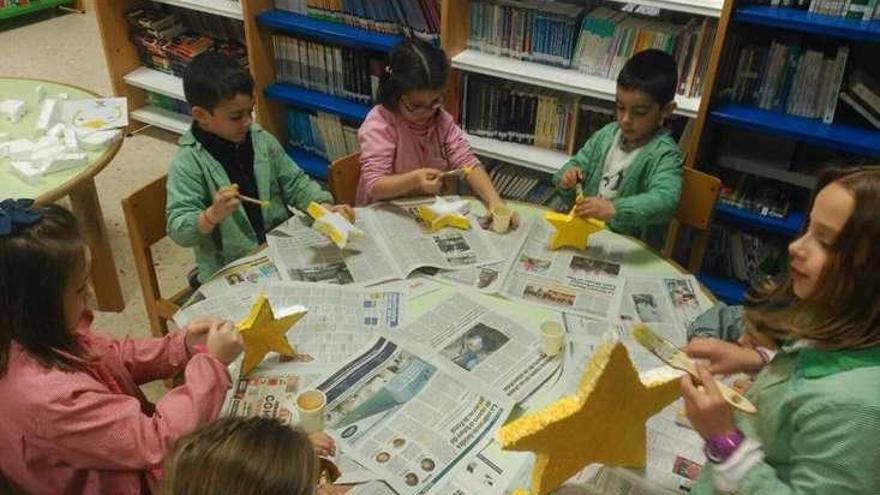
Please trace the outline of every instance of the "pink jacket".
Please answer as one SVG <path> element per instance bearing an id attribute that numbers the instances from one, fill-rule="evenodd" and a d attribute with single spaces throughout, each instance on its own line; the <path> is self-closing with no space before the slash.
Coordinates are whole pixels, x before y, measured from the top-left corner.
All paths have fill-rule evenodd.
<path id="1" fill-rule="evenodd" d="M 42 494 L 130 494 L 149 493 L 154 486 L 165 452 L 178 437 L 217 417 L 230 381 L 226 367 L 209 354 L 197 354 L 190 359 L 185 344 L 185 332 L 179 331 L 160 339 L 115 339 L 90 331 L 92 313 L 85 312 L 77 330 L 84 347 L 96 355 L 96 360 L 81 361 L 89 372 L 67 372 L 42 366 L 15 341 L 11 345 L 7 371 L 0 381 L 0 468 L 7 478 L 27 493 Z M 137 385 L 172 376 L 185 367 L 186 384 L 169 391 L 155 406 L 146 399 Z"/>
<path id="2" fill-rule="evenodd" d="M 424 167 L 432 167 L 443 171 L 480 163 L 472 151 L 462 131 L 449 113 L 442 109 L 438 110 L 433 118 L 424 126 L 417 126 L 407 121 L 399 114 L 379 105 L 371 109 L 358 132 L 360 151 L 361 173 L 355 205 L 362 206 L 373 202 L 370 192 L 376 181 L 385 176 L 407 172 Z"/>

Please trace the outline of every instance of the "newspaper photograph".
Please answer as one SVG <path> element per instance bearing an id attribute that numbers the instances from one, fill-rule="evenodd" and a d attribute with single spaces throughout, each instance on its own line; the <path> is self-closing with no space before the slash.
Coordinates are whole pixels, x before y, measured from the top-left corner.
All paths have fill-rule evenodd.
<path id="1" fill-rule="evenodd" d="M 500 292 L 506 296 L 553 309 L 575 313 L 597 319 L 614 320 L 618 317 L 625 279 L 623 259 L 626 251 L 616 249 L 601 232 L 591 236 L 587 250 L 581 251 L 565 248 L 554 251 L 547 246 L 552 227 L 543 219 L 535 224 L 530 235 L 517 255 Z"/>
<path id="2" fill-rule="evenodd" d="M 560 359 L 548 357 L 540 352 L 540 336 L 537 328 L 529 328 L 486 307 L 473 298 L 460 292 L 451 296 L 409 324 L 403 332 L 399 332 L 401 338 L 436 351 L 445 361 L 452 364 L 452 372 L 460 375 L 463 380 L 479 380 L 491 389 L 498 390 L 514 401 L 519 402 L 530 395 L 558 371 L 560 367 Z"/>
<path id="3" fill-rule="evenodd" d="M 680 346 L 686 344 L 686 329 L 701 313 L 710 308 L 707 301 L 699 295 L 700 287 L 698 281 L 691 275 L 642 277 L 628 277 L 625 284 L 623 300 L 621 304 L 621 321 L 628 324 L 639 322 L 649 324 L 652 328 L 661 333 L 674 344 Z"/>
<path id="4" fill-rule="evenodd" d="M 295 424 L 298 419 L 296 411 L 295 402 L 297 395 L 320 375 L 314 374 L 306 375 L 288 371 L 276 370 L 266 370 L 247 376 L 239 376 L 232 389 L 228 394 L 221 412 L 221 416 L 239 416 L 248 417 L 255 416 L 276 418 L 285 425 Z"/>
<path id="5" fill-rule="evenodd" d="M 510 406 L 492 399 L 473 384 L 464 383 L 408 350 L 385 338 L 377 338 L 374 343 L 321 380 L 316 387 L 327 396 L 326 429 L 336 437 L 348 455 L 375 472 L 399 493 L 407 495 L 435 493 L 437 487 L 457 464 L 491 440 L 492 434 L 508 414 Z"/>
<path id="6" fill-rule="evenodd" d="M 211 279 L 202 284 L 184 305 L 187 306 L 208 298 L 217 297 L 227 293 L 236 288 L 247 286 L 258 287 L 266 283 L 274 281 L 280 281 L 281 277 L 277 268 L 267 252 L 263 251 L 254 255 L 245 257 L 235 261 L 226 266 L 213 275 Z"/>

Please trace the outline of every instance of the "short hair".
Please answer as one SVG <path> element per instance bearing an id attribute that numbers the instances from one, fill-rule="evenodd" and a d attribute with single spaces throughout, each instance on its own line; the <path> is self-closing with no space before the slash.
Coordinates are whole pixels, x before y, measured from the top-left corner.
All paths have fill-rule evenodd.
<path id="1" fill-rule="evenodd" d="M 628 59 L 619 74 L 617 80 L 617 87 L 629 90 L 640 90 L 650 95 L 655 102 L 662 106 L 670 102 L 674 99 L 678 81 L 678 74 L 677 65 L 673 57 L 664 51 L 656 49 L 649 49 L 637 53 Z"/>
<path id="2" fill-rule="evenodd" d="M 388 109 L 396 110 L 398 106 L 400 97 L 407 91 L 416 90 L 438 90 L 443 88 L 448 77 L 450 64 L 445 52 L 432 44 L 416 38 L 407 38 L 394 46 L 389 55 L 389 63 L 381 77 L 377 97 L 378 102 Z"/>
<path id="3" fill-rule="evenodd" d="M 186 68 L 183 75 L 184 94 L 187 102 L 192 106 L 198 106 L 212 112 L 220 102 L 233 98 L 238 94 L 253 95 L 254 82 L 250 73 L 243 69 L 238 61 L 220 52 L 213 51 L 200 54 L 194 58 Z"/>
<path id="4" fill-rule="evenodd" d="M 77 363 L 69 356 L 86 357 L 86 353 L 72 329 L 66 328 L 64 293 L 75 278 L 86 273 L 86 243 L 73 214 L 62 206 L 50 204 L 32 208 L 42 217 L 33 224 L 15 228 L 13 232 L 0 236 L 0 378 L 5 374 L 12 340 L 16 341 L 31 356 L 45 366 L 69 371 L 77 368 Z"/>
<path id="5" fill-rule="evenodd" d="M 274 418 L 256 417 L 226 417 L 209 424 L 177 440 L 165 459 L 162 485 L 159 493 L 163 495 L 235 495 L 245 493 L 268 495 L 314 495 L 318 474 L 318 459 L 305 432 L 282 424 Z"/>

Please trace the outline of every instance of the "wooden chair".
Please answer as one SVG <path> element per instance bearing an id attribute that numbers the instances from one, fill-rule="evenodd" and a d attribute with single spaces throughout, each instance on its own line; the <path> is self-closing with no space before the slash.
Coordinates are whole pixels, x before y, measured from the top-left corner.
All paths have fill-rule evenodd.
<path id="1" fill-rule="evenodd" d="M 166 236 L 166 176 L 162 176 L 122 200 L 122 206 L 128 229 L 134 260 L 141 286 L 146 310 L 153 335 L 159 337 L 166 335 L 168 331 L 167 323 L 179 309 L 179 305 L 175 302 L 183 299 L 192 290 L 187 288 L 180 291 L 169 299 L 162 298 L 156 274 L 151 248 Z"/>
<path id="2" fill-rule="evenodd" d="M 354 206 L 355 202 L 360 174 L 359 153 L 354 153 L 335 160 L 330 164 L 328 174 L 328 181 L 329 189 L 337 204 L 346 204 Z"/>
<path id="3" fill-rule="evenodd" d="M 691 227 L 695 232 L 685 268 L 692 273 L 696 273 L 700 268 L 707 246 L 710 226 L 721 186 L 721 181 L 715 177 L 685 166 L 682 170 L 682 191 L 678 208 L 673 219 L 670 223 L 662 253 L 664 257 L 671 258 L 676 243 L 679 235 L 680 225 Z"/>

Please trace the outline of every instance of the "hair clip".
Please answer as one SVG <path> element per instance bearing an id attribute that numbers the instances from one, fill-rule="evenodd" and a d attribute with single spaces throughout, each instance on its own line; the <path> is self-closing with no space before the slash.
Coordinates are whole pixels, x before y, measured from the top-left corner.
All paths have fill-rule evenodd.
<path id="1" fill-rule="evenodd" d="M 32 208 L 34 201 L 33 199 L 22 199 L 6 199 L 0 203 L 0 236 L 9 234 L 17 231 L 19 227 L 31 225 L 43 218 L 41 213 Z"/>
<path id="2" fill-rule="evenodd" d="M 386 65 L 384 71 L 390 75 L 393 75 L 393 72 L 390 65 Z"/>

